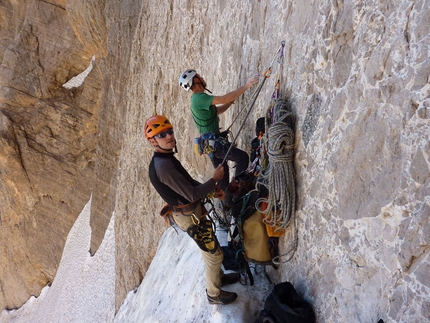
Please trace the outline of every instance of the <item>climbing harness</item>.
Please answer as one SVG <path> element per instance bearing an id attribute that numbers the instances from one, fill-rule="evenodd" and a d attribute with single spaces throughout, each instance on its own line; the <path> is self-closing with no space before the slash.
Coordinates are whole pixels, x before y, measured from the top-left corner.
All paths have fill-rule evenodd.
<path id="1" fill-rule="evenodd" d="M 205 202 L 208 198 L 203 199 L 205 200 L 198 200 L 190 204 L 178 206 L 172 206 L 166 205 L 159 214 L 165 219 L 167 224 L 173 225 L 175 224 L 183 231 L 184 231 L 196 242 L 200 249 L 206 252 L 214 253 L 218 250 L 219 244 L 215 234 L 216 227 L 205 206 Z M 189 218 L 184 225 L 183 217 Z M 177 218 L 182 216 L 182 221 L 176 222 L 181 218 Z"/>
<path id="2" fill-rule="evenodd" d="M 194 138 L 194 149 L 197 156 L 199 156 L 203 154 L 207 154 L 211 160 L 214 165 L 216 163 L 215 156 L 215 151 L 221 151 L 226 154 L 230 149 L 231 144 L 228 139 L 228 133 L 225 131 L 217 135 L 209 132 L 202 134 L 200 137 Z"/>
<path id="3" fill-rule="evenodd" d="M 214 153 L 216 149 L 215 145 L 217 138 L 213 133 L 206 133 L 196 138 L 194 138 L 194 142 L 195 152 L 198 155 L 207 154 L 209 155 Z"/>

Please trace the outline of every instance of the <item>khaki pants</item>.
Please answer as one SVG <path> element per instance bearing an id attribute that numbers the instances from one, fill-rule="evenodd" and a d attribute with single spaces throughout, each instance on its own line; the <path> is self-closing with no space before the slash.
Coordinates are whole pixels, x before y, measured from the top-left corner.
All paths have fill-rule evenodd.
<path id="1" fill-rule="evenodd" d="M 223 259 L 223 253 L 219 247 L 214 254 L 201 250 L 202 257 L 205 265 L 206 277 L 206 284 L 207 294 L 212 297 L 216 297 L 220 294 L 221 288 L 221 278 L 224 274 L 221 268 L 221 266 Z M 186 212 L 177 212 L 173 211 L 173 218 L 176 223 L 182 230 L 186 232 L 189 227 L 193 225 L 192 217 L 191 214 L 194 213 L 198 219 L 202 219 L 206 217 L 206 212 L 203 212 L 201 204 L 199 204 L 194 211 Z"/>

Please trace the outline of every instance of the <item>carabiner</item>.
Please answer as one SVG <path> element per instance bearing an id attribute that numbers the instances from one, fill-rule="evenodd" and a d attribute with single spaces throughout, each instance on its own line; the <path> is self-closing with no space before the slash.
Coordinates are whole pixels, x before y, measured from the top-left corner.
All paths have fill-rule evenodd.
<path id="1" fill-rule="evenodd" d="M 199 225 L 200 223 L 200 221 L 195 214 L 196 213 L 191 213 L 191 218 L 194 225 Z"/>

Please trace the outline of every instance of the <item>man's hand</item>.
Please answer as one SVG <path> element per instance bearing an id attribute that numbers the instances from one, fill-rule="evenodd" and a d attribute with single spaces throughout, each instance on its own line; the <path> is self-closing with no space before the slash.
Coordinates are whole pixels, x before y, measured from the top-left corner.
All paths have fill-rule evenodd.
<path id="1" fill-rule="evenodd" d="M 256 74 L 254 75 L 250 78 L 248 80 L 246 84 L 247 88 L 250 88 L 251 86 L 259 81 L 259 76 L 260 75 Z"/>
<path id="2" fill-rule="evenodd" d="M 217 182 L 220 181 L 224 176 L 224 168 L 222 164 L 220 164 L 215 170 L 212 177 L 216 183 Z"/>
<path id="3" fill-rule="evenodd" d="M 225 192 L 217 186 L 215 188 L 215 197 L 221 200 L 224 200 L 226 195 L 225 196 Z"/>

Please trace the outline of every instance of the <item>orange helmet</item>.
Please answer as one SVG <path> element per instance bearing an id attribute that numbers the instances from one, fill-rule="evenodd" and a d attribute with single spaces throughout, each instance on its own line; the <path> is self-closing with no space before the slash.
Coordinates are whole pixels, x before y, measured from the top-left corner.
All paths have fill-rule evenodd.
<path id="1" fill-rule="evenodd" d="M 145 135 L 148 140 L 158 134 L 166 130 L 170 129 L 174 128 L 173 127 L 169 120 L 165 117 L 161 115 L 155 115 L 147 119 L 147 120 L 145 124 Z"/>

